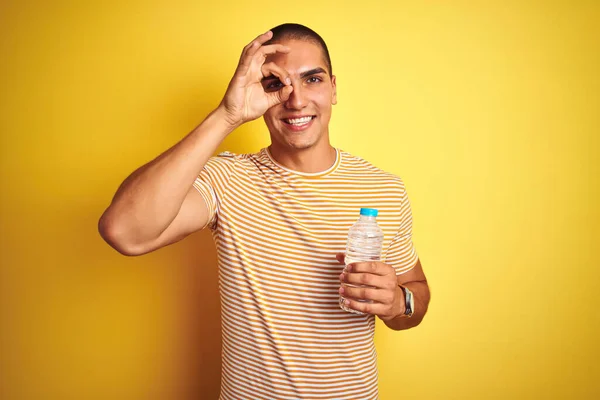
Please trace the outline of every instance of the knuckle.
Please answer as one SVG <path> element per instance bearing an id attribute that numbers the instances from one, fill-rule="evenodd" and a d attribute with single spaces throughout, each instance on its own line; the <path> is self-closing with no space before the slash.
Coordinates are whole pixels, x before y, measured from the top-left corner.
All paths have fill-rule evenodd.
<path id="1" fill-rule="evenodd" d="M 377 298 L 377 293 L 379 289 L 377 289 L 369 287 L 369 288 L 366 289 L 367 294 L 369 299 L 376 300 Z"/>
<path id="2" fill-rule="evenodd" d="M 257 42 L 254 41 L 245 46 L 242 52 L 242 54 L 245 54 L 250 50 L 256 47 Z"/>
<path id="3" fill-rule="evenodd" d="M 369 283 L 370 279 L 369 280 L 369 275 L 365 274 L 361 274 L 360 277 L 360 283 L 367 284 Z"/>
<path id="4" fill-rule="evenodd" d="M 370 270 L 372 271 L 376 271 L 377 267 L 377 263 L 374 262 L 370 262 L 369 265 Z"/>
<path id="5" fill-rule="evenodd" d="M 384 301 L 389 304 L 393 303 L 394 297 L 393 293 L 389 292 L 387 292 L 387 293 L 384 297 Z"/>

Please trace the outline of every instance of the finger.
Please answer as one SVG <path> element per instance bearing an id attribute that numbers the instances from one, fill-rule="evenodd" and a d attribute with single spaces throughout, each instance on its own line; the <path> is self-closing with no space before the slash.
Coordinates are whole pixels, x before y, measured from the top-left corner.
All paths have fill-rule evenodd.
<path id="1" fill-rule="evenodd" d="M 246 73 L 252 62 L 259 55 L 263 57 L 261 61 L 264 63 L 267 55 L 274 54 L 278 52 L 283 53 L 287 53 L 291 50 L 289 47 L 278 44 L 269 45 L 261 47 L 258 42 L 254 42 L 250 48 L 245 55 L 243 54 L 239 64 L 238 70 L 242 73 Z M 261 49 L 259 53 L 257 52 L 260 47 Z"/>
<path id="2" fill-rule="evenodd" d="M 259 35 L 255 40 L 248 45 L 247 44 L 247 49 L 245 49 L 246 55 L 251 56 L 255 54 L 261 47 L 264 43 L 268 41 L 272 36 L 272 31 L 268 31 L 263 34 Z"/>
<path id="3" fill-rule="evenodd" d="M 294 88 L 290 85 L 288 85 L 275 92 L 266 93 L 268 100 L 269 104 L 269 108 L 284 102 L 288 100 L 290 95 Z"/>
<path id="4" fill-rule="evenodd" d="M 376 303 L 372 303 L 360 302 L 352 299 L 344 298 L 343 302 L 348 308 L 368 314 L 372 314 L 382 316 L 386 316 L 390 314 L 391 310 L 389 306 L 384 304 Z"/>
<path id="5" fill-rule="evenodd" d="M 273 44 L 269 45 L 263 46 L 262 47 L 259 52 L 265 56 L 277 53 L 277 52 L 282 53 L 288 53 L 292 50 L 287 46 L 286 46 L 279 44 Z"/>
<path id="6" fill-rule="evenodd" d="M 380 289 L 394 290 L 398 283 L 396 278 L 394 275 L 393 277 L 388 275 L 382 276 L 369 273 L 354 273 L 356 272 L 348 273 L 345 272 L 340 275 L 340 282 L 347 283 L 355 285 L 362 285 L 369 286 Z"/>
<path id="7" fill-rule="evenodd" d="M 336 258 L 339 263 L 343 265 L 345 264 L 345 253 L 341 252 L 336 254 Z"/>
<path id="8" fill-rule="evenodd" d="M 261 69 L 262 76 L 266 78 L 270 76 L 274 76 L 279 78 L 280 82 L 286 85 L 291 85 L 291 78 L 286 70 L 278 66 L 272 62 L 262 64 Z"/>
<path id="9" fill-rule="evenodd" d="M 352 263 L 346 267 L 348 272 L 364 272 L 373 274 L 378 275 L 386 275 L 392 273 L 395 275 L 395 271 L 393 267 L 389 265 L 379 261 L 373 261 L 371 262 L 358 262 Z"/>
<path id="10" fill-rule="evenodd" d="M 279 104 L 288 100 L 293 88 L 291 85 L 291 79 L 286 71 L 272 62 L 261 65 L 261 72 L 265 77 L 274 76 L 278 78 L 280 82 L 286 86 L 280 87 L 278 91 L 276 86 L 274 90 L 265 90 L 268 97 L 269 107 Z"/>
<path id="11" fill-rule="evenodd" d="M 386 304 L 392 304 L 394 299 L 394 295 L 393 291 L 378 289 L 363 287 L 353 287 L 342 285 L 339 290 L 339 294 L 345 297 L 357 300 L 368 300 L 379 303 Z"/>
<path id="12" fill-rule="evenodd" d="M 252 56 L 261 48 L 262 44 L 269 40 L 272 36 L 272 32 L 268 31 L 258 36 L 251 42 L 244 47 L 239 61 L 237 70 L 241 73 L 245 74 L 252 60 Z"/>

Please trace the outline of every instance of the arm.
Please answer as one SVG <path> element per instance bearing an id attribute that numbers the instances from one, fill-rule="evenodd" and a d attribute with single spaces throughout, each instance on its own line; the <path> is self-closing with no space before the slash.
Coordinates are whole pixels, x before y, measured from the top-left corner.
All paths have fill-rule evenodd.
<path id="1" fill-rule="evenodd" d="M 423 319 L 427 311 L 430 299 L 429 288 L 420 261 L 418 259 L 416 265 L 406 273 L 396 276 L 394 266 L 380 262 L 361 262 L 348 265 L 345 272 L 340 275 L 340 282 L 357 285 L 365 285 L 371 287 L 350 287 L 342 285 L 339 292 L 346 298 L 348 307 L 359 311 L 376 315 L 390 328 L 394 330 L 403 330 L 417 326 Z M 404 293 L 398 285 L 402 284 L 413 292 L 415 307 L 411 318 L 404 316 L 406 308 Z M 337 258 L 339 262 L 343 264 L 343 254 L 338 254 Z M 355 300 L 369 300 L 373 303 L 364 303 Z"/>
<path id="2" fill-rule="evenodd" d="M 271 63 L 265 64 L 266 55 L 278 52 L 288 52 L 289 48 L 279 44 L 263 45 L 272 35 L 271 31 L 259 36 L 244 48 L 238 66 L 221 103 L 202 123 L 177 144 L 152 161 L 136 170 L 121 184 L 110 205 L 100 218 L 98 227 L 101 235 L 111 246 L 124 255 L 141 255 L 175 242 L 204 227 L 209 219 L 208 210 L 201 196 L 193 187 L 193 183 L 221 142 L 236 128 L 246 122 L 258 118 L 274 105 L 287 100 L 293 89 L 284 70 Z M 278 91 L 266 93 L 261 84 L 262 77 L 274 75 L 286 84 Z"/>
<path id="3" fill-rule="evenodd" d="M 110 205 L 101 217 L 99 223 L 99 233 L 113 248 L 125 255 L 141 255 L 177 241 L 206 225 L 208 221 L 208 210 L 201 196 L 191 185 L 221 141 L 235 128 L 226 122 L 223 109 L 218 109 L 213 112 L 193 131 L 177 144 L 149 163 L 136 170 L 121 184 Z"/>
<path id="4" fill-rule="evenodd" d="M 430 300 L 430 293 L 428 284 L 421 265 L 420 260 L 417 260 L 415 267 L 409 271 L 403 274 L 397 276 L 397 283 L 408 288 L 413 293 L 414 299 L 414 306 L 413 315 L 409 318 L 403 316 L 406 308 L 404 292 L 398 287 L 399 292 L 393 301 L 396 306 L 395 308 L 400 312 L 399 316 L 392 316 L 389 318 L 379 316 L 388 327 L 394 330 L 402 330 L 411 328 L 420 324 L 426 314 Z"/>

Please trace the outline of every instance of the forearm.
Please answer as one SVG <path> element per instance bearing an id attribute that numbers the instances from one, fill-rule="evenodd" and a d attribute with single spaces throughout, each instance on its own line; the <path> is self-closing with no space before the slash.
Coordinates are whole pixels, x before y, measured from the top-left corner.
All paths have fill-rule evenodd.
<path id="1" fill-rule="evenodd" d="M 197 127 L 178 143 L 155 159 L 134 172 L 121 184 L 110 205 L 100 219 L 100 230 L 106 232 L 123 242 L 150 240 L 159 236 L 169 225 L 177 215 L 188 191 L 201 170 L 223 140 L 234 128 L 226 121 L 222 110 L 219 108 L 214 111 Z"/>
<path id="2" fill-rule="evenodd" d="M 424 317 L 427 311 L 430 299 L 430 293 L 427 281 L 415 281 L 402 284 L 406 287 L 413 293 L 414 301 L 414 306 L 413 315 L 409 318 L 402 315 L 406 309 L 406 306 L 404 296 L 399 296 L 399 300 L 401 303 L 402 314 L 392 319 L 384 320 L 384 322 L 390 329 L 397 330 L 403 330 L 412 328 L 420 324 Z"/>

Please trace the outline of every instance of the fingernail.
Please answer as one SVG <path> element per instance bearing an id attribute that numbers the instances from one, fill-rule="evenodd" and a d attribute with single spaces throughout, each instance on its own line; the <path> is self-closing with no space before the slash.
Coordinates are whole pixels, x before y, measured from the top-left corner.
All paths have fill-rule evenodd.
<path id="1" fill-rule="evenodd" d="M 286 84 L 290 85 L 291 84 L 291 80 L 288 76 L 285 80 Z"/>
<path id="2" fill-rule="evenodd" d="M 341 288 L 340 286 L 339 293 L 341 294 L 345 293 L 343 292 L 345 291 L 343 285 Z"/>

